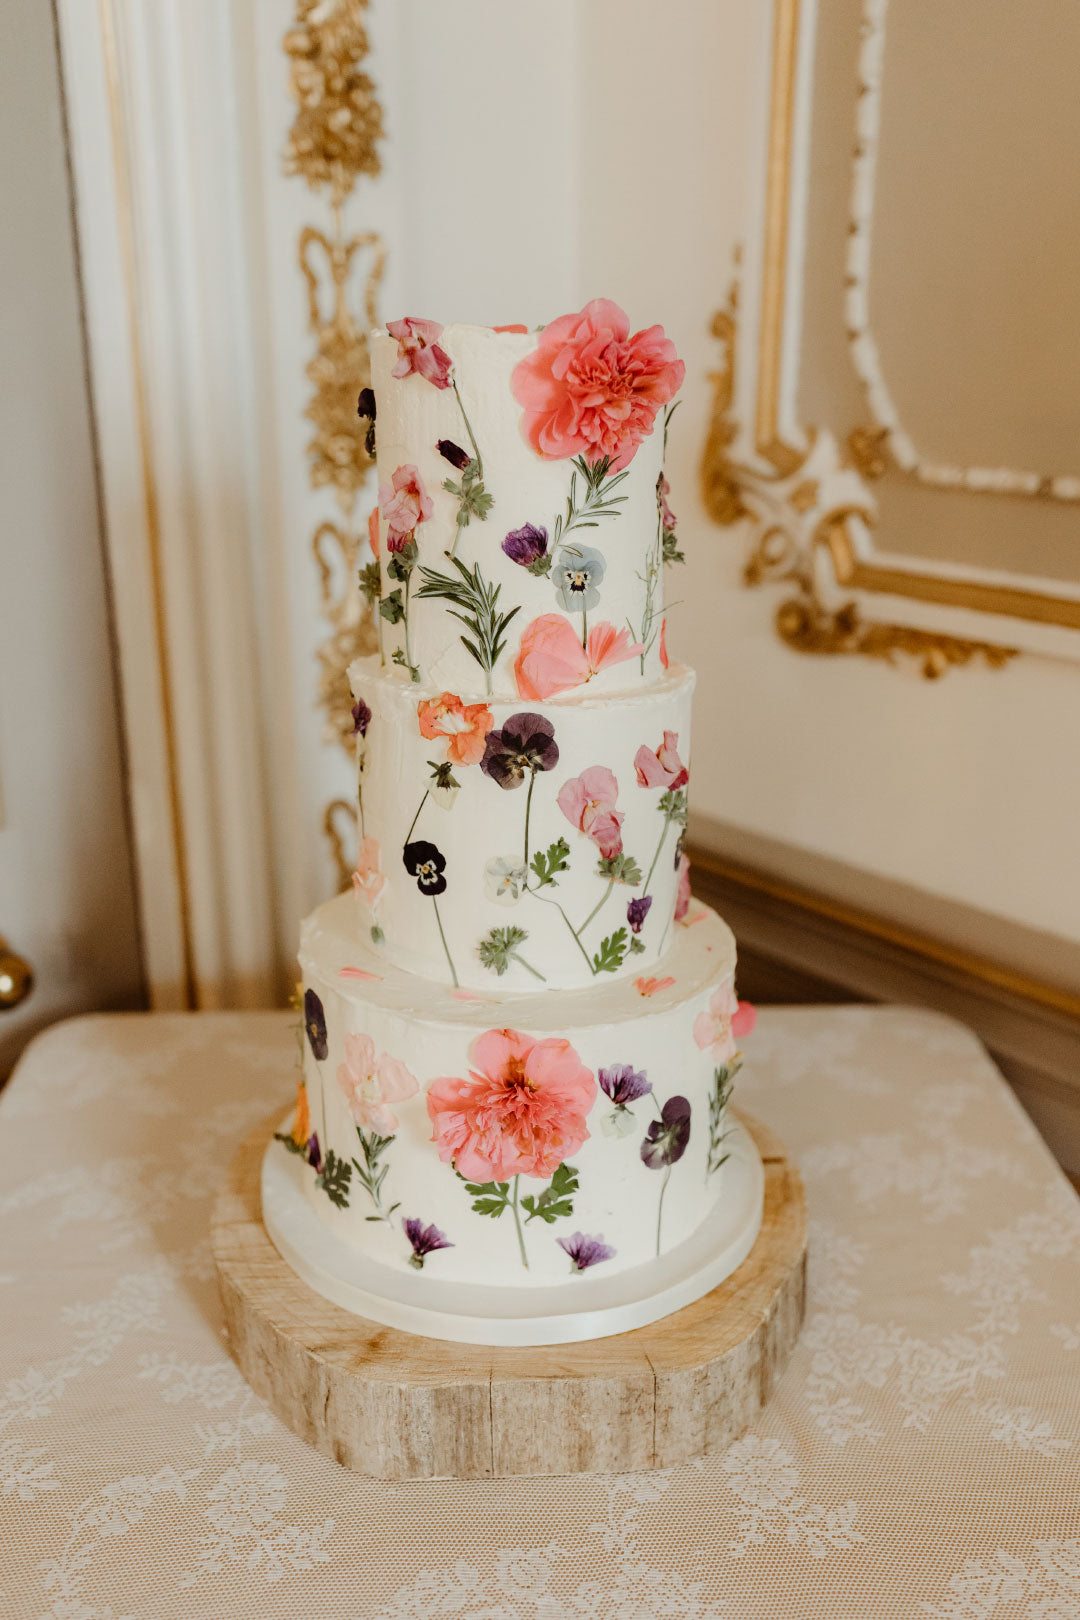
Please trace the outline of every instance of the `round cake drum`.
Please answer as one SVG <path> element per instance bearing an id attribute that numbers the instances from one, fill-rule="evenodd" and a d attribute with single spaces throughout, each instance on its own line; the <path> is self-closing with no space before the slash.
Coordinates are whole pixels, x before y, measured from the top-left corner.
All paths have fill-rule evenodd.
<path id="1" fill-rule="evenodd" d="M 402 1275 L 360 1253 L 319 1219 L 303 1189 L 307 1166 L 272 1140 L 264 1155 L 261 1179 L 262 1218 L 272 1242 L 297 1275 L 323 1297 L 368 1320 L 416 1334 L 480 1345 L 523 1346 L 565 1344 L 622 1333 L 646 1325 L 693 1302 L 729 1276 L 749 1254 L 761 1227 L 764 1175 L 758 1150 L 746 1129 L 736 1122 L 726 1136 L 722 1192 L 715 1212 L 692 1236 L 659 1258 L 610 1277 L 582 1274 L 556 1286 L 471 1285 L 440 1281 L 421 1271 Z"/>
<path id="2" fill-rule="evenodd" d="M 266 1153 L 273 1127 L 268 1121 L 238 1152 L 215 1212 L 212 1240 L 231 1351 L 252 1387 L 294 1432 L 347 1467 L 384 1478 L 480 1477 L 665 1467 L 729 1444 L 754 1420 L 788 1359 L 801 1327 L 805 1297 L 806 1214 L 800 1180 L 778 1139 L 745 1116 L 734 1125 L 730 1180 L 709 1234 L 591 1290 L 583 1309 L 582 1278 L 541 1290 L 426 1285 L 420 1298 L 400 1277 L 338 1248 L 291 1181 L 289 1158 Z M 403 1328 L 428 1323 L 428 1337 Z"/>

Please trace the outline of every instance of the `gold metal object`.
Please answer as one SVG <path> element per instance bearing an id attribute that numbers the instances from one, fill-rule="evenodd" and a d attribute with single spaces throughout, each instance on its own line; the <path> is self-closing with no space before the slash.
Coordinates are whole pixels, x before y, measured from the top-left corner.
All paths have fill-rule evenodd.
<path id="1" fill-rule="evenodd" d="M 352 752 L 353 742 L 348 666 L 356 657 L 376 650 L 377 634 L 371 612 L 358 593 L 356 575 L 362 539 L 355 522 L 359 496 L 374 463 L 366 447 L 366 428 L 356 414 L 358 393 L 370 383 L 369 329 L 377 323 L 377 296 L 385 265 L 386 247 L 376 231 L 346 235 L 342 210 L 360 176 L 375 177 L 382 170 L 378 144 L 383 134 L 383 117 L 374 82 L 361 66 L 370 49 L 363 18 L 368 0 L 296 0 L 296 20 L 282 42 L 290 63 L 289 88 L 297 108 L 286 144 L 285 171 L 301 176 L 313 191 L 328 189 L 331 209 L 330 230 L 308 225 L 299 234 L 298 257 L 307 292 L 308 323 L 315 351 L 305 370 L 314 391 L 304 413 L 315 429 L 307 447 L 311 487 L 333 490 L 340 518 L 318 524 L 311 545 L 320 574 L 322 607 L 331 631 L 317 648 L 319 701 L 326 719 L 326 737 Z M 323 828 L 344 888 L 351 870 L 340 820 L 345 801 L 332 801 L 323 812 Z M 350 285 L 356 272 L 363 272 L 359 322 L 350 299 Z"/>
<path id="2" fill-rule="evenodd" d="M 885 595 L 1080 630 L 1080 603 L 1075 598 L 880 562 L 853 540 L 853 522 L 873 530 L 875 513 L 866 482 L 881 477 L 891 467 L 887 435 L 877 426 L 856 428 L 848 439 L 846 460 L 826 430 L 804 427 L 805 449 L 783 438 L 781 411 L 785 321 L 789 302 L 788 260 L 801 0 L 775 0 L 757 361 L 752 408 L 752 445 L 765 470 L 739 462 L 731 453 L 740 428 L 733 409 L 737 335 L 737 289 L 714 318 L 712 332 L 721 344 L 721 369 L 711 374 L 715 398 L 702 458 L 701 483 L 705 507 L 715 522 L 726 526 L 748 517 L 757 529 L 756 547 L 745 571 L 747 584 L 788 577 L 798 586 L 798 595 L 777 614 L 778 630 L 789 644 L 805 651 L 886 657 L 901 653 L 917 657 L 930 679 L 976 655 L 998 668 L 1016 656 L 1016 649 L 901 625 L 863 623 L 853 602 L 836 607 L 823 598 L 823 585 Z M 864 497 L 818 509 L 810 475 L 793 484 L 792 479 L 816 459 L 830 475 L 847 468 Z M 784 567 L 778 566 L 778 548 L 784 551 Z"/>
<path id="3" fill-rule="evenodd" d="M 335 799 L 326 805 L 323 816 L 323 831 L 330 845 L 337 873 L 339 893 L 347 890 L 351 884 L 354 862 L 347 853 L 347 847 L 355 842 L 358 820 L 358 806 L 352 801 L 344 799 Z"/>
<path id="4" fill-rule="evenodd" d="M 12 950 L 5 939 L 0 935 L 0 1012 L 14 1009 L 28 997 L 34 985 L 34 975 L 30 963 Z"/>

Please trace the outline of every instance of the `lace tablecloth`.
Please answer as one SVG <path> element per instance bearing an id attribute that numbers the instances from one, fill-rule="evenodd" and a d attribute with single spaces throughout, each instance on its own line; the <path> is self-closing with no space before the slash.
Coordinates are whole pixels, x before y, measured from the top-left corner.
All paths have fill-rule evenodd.
<path id="1" fill-rule="evenodd" d="M 235 1372 L 223 1342 L 206 1229 L 222 1170 L 239 1139 L 292 1091 L 293 1044 L 286 1014 L 136 1015 L 74 1021 L 37 1040 L 0 1101 L 0 1615 L 32 1620 L 137 1620 L 232 1616 L 324 1620 L 662 1620 L 949 1616 L 949 1620 L 1071 1620 L 1080 1615 L 1080 1205 L 975 1038 L 953 1022 L 911 1009 L 767 1009 L 747 1047 L 740 1099 L 784 1137 L 806 1176 L 812 1226 L 810 1307 L 802 1341 L 771 1405 L 748 1436 L 696 1466 L 636 1475 L 385 1485 L 353 1475 L 305 1447 L 270 1416 Z"/>

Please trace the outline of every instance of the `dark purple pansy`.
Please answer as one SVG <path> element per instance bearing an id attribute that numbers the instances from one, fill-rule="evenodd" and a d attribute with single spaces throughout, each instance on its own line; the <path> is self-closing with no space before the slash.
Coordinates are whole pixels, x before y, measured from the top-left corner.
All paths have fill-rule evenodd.
<path id="1" fill-rule="evenodd" d="M 307 1141 L 304 1152 L 307 1163 L 318 1171 L 322 1170 L 322 1154 L 317 1134 L 313 1133 Z"/>
<path id="2" fill-rule="evenodd" d="M 327 1030 L 324 1009 L 318 994 L 309 987 L 304 994 L 304 1019 L 305 1031 L 314 1056 L 320 1062 L 326 1059 L 328 1051 Z"/>
<path id="3" fill-rule="evenodd" d="M 650 1124 L 640 1150 L 642 1160 L 648 1167 L 656 1169 L 665 1168 L 677 1162 L 683 1155 L 690 1139 L 691 1121 L 691 1107 L 686 1097 L 674 1096 L 665 1103 L 659 1120 Z"/>
<path id="4" fill-rule="evenodd" d="M 618 1106 L 624 1106 L 651 1092 L 652 1086 L 644 1071 L 634 1071 L 630 1065 L 614 1065 L 598 1070 L 597 1078 L 602 1091 Z"/>
<path id="5" fill-rule="evenodd" d="M 594 1265 L 613 1258 L 616 1252 L 614 1248 L 603 1241 L 602 1235 L 594 1237 L 578 1232 L 567 1238 L 557 1238 L 558 1244 L 571 1259 L 573 1272 L 580 1273 Z"/>
<path id="6" fill-rule="evenodd" d="M 480 763 L 482 771 L 504 789 L 518 788 L 527 775 L 552 769 L 558 762 L 559 750 L 554 738 L 554 729 L 550 721 L 537 713 L 523 712 L 509 717 L 502 728 L 488 732 L 484 756 Z"/>
<path id="7" fill-rule="evenodd" d="M 462 471 L 466 468 L 472 458 L 467 452 L 455 443 L 447 439 L 439 439 L 437 443 L 437 448 L 441 456 L 457 470 Z"/>
<path id="8" fill-rule="evenodd" d="M 413 1251 L 408 1262 L 417 1269 L 422 1269 L 427 1255 L 438 1250 L 455 1246 L 434 1224 L 425 1225 L 418 1217 L 402 1218 L 402 1227 Z"/>
<path id="9" fill-rule="evenodd" d="M 419 840 L 405 845 L 403 851 L 403 862 L 410 875 L 416 878 L 419 889 L 423 894 L 434 897 L 446 891 L 447 883 L 444 874 L 446 863 L 445 858 L 435 845 L 425 840 Z"/>
<path id="10" fill-rule="evenodd" d="M 361 698 L 352 706 L 353 734 L 365 738 L 372 718 L 372 712 L 370 708 Z"/>
<path id="11" fill-rule="evenodd" d="M 529 567 L 546 555 L 548 543 L 548 533 L 546 528 L 527 523 L 518 530 L 509 532 L 502 543 L 502 550 L 512 561 L 524 567 Z"/>
<path id="12" fill-rule="evenodd" d="M 652 897 L 647 895 L 639 898 L 633 898 L 628 902 L 627 911 L 627 920 L 632 932 L 636 935 L 640 933 L 652 904 Z"/>
<path id="13" fill-rule="evenodd" d="M 360 418 L 374 421 L 376 417 L 376 399 L 372 387 L 364 387 L 360 392 L 358 398 L 357 413 Z"/>

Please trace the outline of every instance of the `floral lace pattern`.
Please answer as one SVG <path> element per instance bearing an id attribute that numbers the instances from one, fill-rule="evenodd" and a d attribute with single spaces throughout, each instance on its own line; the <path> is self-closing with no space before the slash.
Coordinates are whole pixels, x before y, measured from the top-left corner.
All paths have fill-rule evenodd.
<path id="1" fill-rule="evenodd" d="M 804 1169 L 812 1218 L 810 1295 L 804 1336 L 766 1411 L 727 1450 L 680 1468 L 625 1476 L 390 1484 L 348 1473 L 286 1431 L 249 1389 L 226 1354 L 207 1236 L 212 1203 L 234 1147 L 288 1085 L 292 1055 L 288 1014 L 79 1019 L 36 1043 L 0 1103 L 0 1234 L 5 1330 L 0 1342 L 0 1611 L 35 1620 L 212 1620 L 229 1613 L 294 1620 L 752 1620 L 857 1613 L 869 1620 L 1080 1620 L 1080 1396 L 1078 1392 L 1080 1207 L 972 1036 L 948 1020 L 902 1008 L 766 1010 L 747 1042 L 744 1105 L 781 1134 Z M 642 1108 L 638 1075 L 606 1075 L 609 1110 Z"/>

